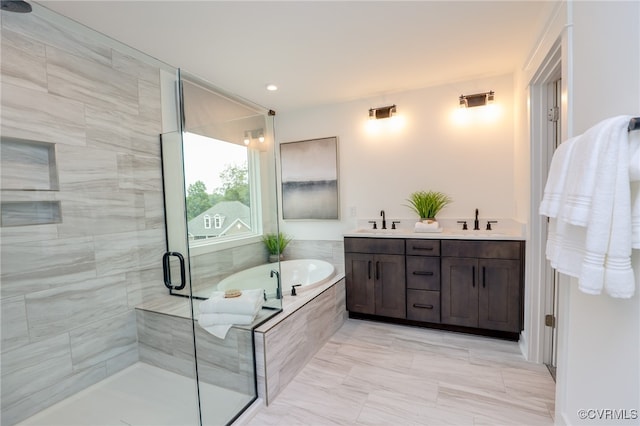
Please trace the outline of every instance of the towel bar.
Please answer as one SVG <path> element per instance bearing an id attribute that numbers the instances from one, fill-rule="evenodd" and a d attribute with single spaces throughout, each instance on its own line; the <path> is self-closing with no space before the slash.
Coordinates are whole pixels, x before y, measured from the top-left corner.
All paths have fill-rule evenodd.
<path id="1" fill-rule="evenodd" d="M 631 131 L 640 129 L 640 117 L 634 117 L 636 118 L 631 118 L 629 124 L 628 129 L 629 133 Z"/>

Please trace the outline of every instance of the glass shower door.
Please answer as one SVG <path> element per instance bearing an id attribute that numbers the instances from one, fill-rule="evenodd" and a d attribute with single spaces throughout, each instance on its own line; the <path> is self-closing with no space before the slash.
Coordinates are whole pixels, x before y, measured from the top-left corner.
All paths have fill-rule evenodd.
<path id="1" fill-rule="evenodd" d="M 275 165 L 273 142 L 273 117 L 264 111 L 211 89 L 201 82 L 181 77 L 182 133 L 163 135 L 162 149 L 167 227 L 167 253 L 165 257 L 165 282 L 171 295 L 190 301 L 190 311 L 193 339 L 192 349 L 195 360 L 200 419 L 202 424 L 211 425 L 231 424 L 257 397 L 256 368 L 252 330 L 258 324 L 279 311 L 282 302 L 274 296 L 279 293 L 261 290 L 279 284 L 279 274 L 259 273 L 255 288 L 241 290 L 259 292 L 261 305 L 268 306 L 250 315 L 243 313 L 243 317 L 231 312 L 218 312 L 206 319 L 214 318 L 215 324 L 201 321 L 200 304 L 218 291 L 224 291 L 223 284 L 244 271 L 267 264 L 268 255 L 262 241 L 263 232 L 277 232 Z M 266 268 L 279 271 L 277 264 Z"/>

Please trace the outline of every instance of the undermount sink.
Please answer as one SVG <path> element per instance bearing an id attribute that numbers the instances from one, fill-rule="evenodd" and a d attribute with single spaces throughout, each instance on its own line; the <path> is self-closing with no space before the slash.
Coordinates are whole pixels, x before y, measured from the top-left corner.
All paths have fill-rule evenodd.
<path id="1" fill-rule="evenodd" d="M 452 235 L 460 236 L 479 237 L 503 237 L 507 235 L 507 234 L 490 230 L 454 230 L 449 232 Z"/>
<path id="2" fill-rule="evenodd" d="M 398 234 L 402 233 L 402 230 L 396 229 L 359 229 L 354 232 L 361 234 L 376 234 L 383 235 L 387 234 L 389 235 L 394 234 Z"/>

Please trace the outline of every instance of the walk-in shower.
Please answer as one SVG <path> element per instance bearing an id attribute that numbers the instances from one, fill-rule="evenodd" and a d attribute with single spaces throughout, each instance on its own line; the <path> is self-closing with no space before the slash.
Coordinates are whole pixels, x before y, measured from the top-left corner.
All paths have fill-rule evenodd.
<path id="1" fill-rule="evenodd" d="M 273 115 L 268 111 L 209 88 L 195 79 L 189 80 L 180 105 L 176 95 L 177 69 L 61 16 L 34 2 L 32 13 L 2 12 L 2 62 L 0 247 L 1 253 L 1 421 L 2 425 L 171 424 L 228 424 L 257 397 L 252 324 L 231 327 L 223 340 L 212 335 L 197 324 L 199 302 L 212 292 L 206 285 L 242 269 L 266 262 L 268 256 L 260 238 L 261 232 L 277 232 Z M 218 160 L 229 159 L 230 169 L 223 160 L 217 174 L 228 172 L 219 185 L 201 176 L 190 182 L 191 161 L 187 162 L 192 138 L 204 138 L 217 147 L 212 153 L 196 154 L 210 173 Z M 213 110 L 202 110 L 190 103 L 196 88 L 213 95 Z M 270 309 L 263 309 L 256 318 L 256 324 L 277 312 L 279 300 L 269 300 Z M 167 256 L 167 274 L 162 271 L 164 253 L 179 253 L 184 260 L 181 272 L 179 255 Z M 199 180 L 207 185 L 205 192 L 196 184 L 190 200 L 189 187 Z M 239 151 L 247 163 L 231 160 Z"/>

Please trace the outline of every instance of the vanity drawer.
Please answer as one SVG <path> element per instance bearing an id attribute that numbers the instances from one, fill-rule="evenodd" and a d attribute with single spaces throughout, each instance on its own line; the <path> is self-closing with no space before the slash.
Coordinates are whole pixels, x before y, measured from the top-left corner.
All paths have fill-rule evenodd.
<path id="1" fill-rule="evenodd" d="M 490 241 L 448 240 L 442 242 L 442 257 L 486 258 L 509 259 L 520 259 L 522 243 L 518 241 Z"/>
<path id="2" fill-rule="evenodd" d="M 440 323 L 440 292 L 434 291 L 412 290 L 407 290 L 407 319 L 411 320 L 436 323 Z"/>
<path id="3" fill-rule="evenodd" d="M 406 239 L 406 254 L 410 255 L 427 256 L 440 256 L 440 240 L 420 239 Z"/>
<path id="4" fill-rule="evenodd" d="M 411 256 L 406 256 L 406 280 L 407 288 L 411 289 L 440 291 L 440 257 Z"/>
<path id="5" fill-rule="evenodd" d="M 386 254 L 399 254 L 401 255 L 405 253 L 404 240 L 400 239 L 380 238 L 344 238 L 344 252 L 357 253 Z"/>

